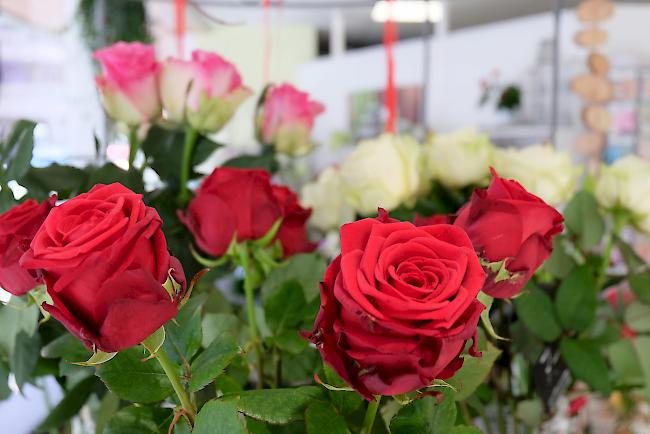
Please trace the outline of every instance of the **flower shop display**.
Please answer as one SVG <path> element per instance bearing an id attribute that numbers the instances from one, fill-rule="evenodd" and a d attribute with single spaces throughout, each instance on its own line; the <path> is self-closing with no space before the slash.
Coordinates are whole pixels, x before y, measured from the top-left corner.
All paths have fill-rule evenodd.
<path id="1" fill-rule="evenodd" d="M 13 295 L 0 311 L 0 400 L 9 397 L 9 377 L 17 389 L 53 376 L 64 395 L 34 432 L 69 432 L 80 414 L 96 434 L 420 433 L 447 434 L 550 432 L 560 418 L 578 426 L 591 405 L 605 398 L 616 405 L 619 427 L 630 427 L 639 407 L 650 400 L 650 268 L 633 242 L 647 230 L 649 208 L 645 206 L 650 164 L 629 156 L 579 184 L 580 169 L 549 144 L 517 150 L 497 150 L 484 135 L 468 130 L 434 137 L 430 144 L 390 133 L 358 144 L 338 166 L 327 168 L 298 190 L 290 188 L 279 169 L 289 159 L 306 154 L 315 146 L 310 133 L 323 107 L 291 84 L 269 85 L 261 94 L 255 119 L 260 152 L 230 158 L 204 178 L 193 170 L 224 144 L 210 138 L 227 124 L 243 100 L 252 95 L 234 65 L 213 52 L 195 51 L 190 60 L 157 61 L 152 47 L 137 43 L 120 43 L 96 53 L 103 69 L 96 82 L 107 113 L 129 131 L 131 155 L 128 171 L 113 165 L 31 167 L 34 122 L 20 120 L 0 146 L 0 286 Z M 143 171 L 154 171 L 162 181 L 152 190 L 144 187 Z M 18 185 L 27 193 L 17 198 Z"/>

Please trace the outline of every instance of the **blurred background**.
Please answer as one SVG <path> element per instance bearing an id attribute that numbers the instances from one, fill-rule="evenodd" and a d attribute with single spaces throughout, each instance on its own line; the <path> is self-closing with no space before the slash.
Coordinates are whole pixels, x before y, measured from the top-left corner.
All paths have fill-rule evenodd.
<path id="1" fill-rule="evenodd" d="M 316 123 L 314 137 L 321 147 L 308 157 L 313 170 L 327 166 L 360 139 L 377 136 L 383 129 L 385 114 L 382 96 L 387 78 L 381 3 L 370 0 L 271 0 L 266 8 L 260 0 L 0 0 L 0 138 L 18 118 L 36 119 L 34 165 L 43 166 L 56 162 L 81 166 L 96 160 L 96 137 L 106 145 L 107 159 L 124 165 L 129 149 L 125 135 L 110 129 L 100 105 L 94 81 L 98 68 L 92 58 L 92 50 L 122 40 L 143 40 L 155 44 L 159 59 L 188 53 L 197 48 L 217 52 L 237 65 L 245 83 L 259 94 L 267 82 L 291 82 L 327 107 Z M 614 2 L 614 12 L 596 26 L 577 12 L 578 0 L 396 0 L 405 7 L 399 21 L 399 40 L 395 47 L 395 79 L 398 96 L 398 129 L 424 139 L 432 132 L 445 132 L 471 126 L 486 132 L 498 146 L 520 146 L 549 141 L 581 160 L 610 162 L 630 153 L 650 158 L 650 3 L 646 0 Z M 26 434 L 60 396 L 56 384 L 31 385 L 0 404 L 1 434 Z M 254 146 L 252 116 L 257 98 L 250 98 L 218 138 L 243 149 Z M 576 78 L 588 73 L 593 53 L 601 54 L 600 75 L 607 76 L 606 97 L 600 97 L 597 83 L 576 83 Z M 606 119 L 588 117 L 583 110 L 584 102 L 600 99 L 607 105 Z M 178 31 L 178 4 L 183 4 L 184 30 Z M 204 169 L 209 171 L 223 156 L 215 155 Z M 585 131 L 597 131 L 597 138 L 585 136 Z M 406 3 L 421 3 L 420 7 L 409 7 Z"/>

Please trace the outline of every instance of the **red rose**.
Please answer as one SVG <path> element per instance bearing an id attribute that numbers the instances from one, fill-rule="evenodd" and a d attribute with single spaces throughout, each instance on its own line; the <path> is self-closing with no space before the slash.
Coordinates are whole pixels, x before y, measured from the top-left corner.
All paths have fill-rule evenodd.
<path id="1" fill-rule="evenodd" d="M 425 217 L 420 215 L 421 214 L 417 214 L 413 220 L 414 226 L 426 226 L 440 224 L 452 224 L 453 220 L 452 216 L 445 214 L 437 214 L 430 216 Z"/>
<path id="2" fill-rule="evenodd" d="M 0 287 L 15 295 L 20 296 L 25 294 L 38 285 L 42 283 L 42 278 L 37 270 L 26 270 L 18 263 L 21 257 L 29 247 L 31 241 L 50 211 L 54 206 L 57 198 L 53 195 L 50 199 L 40 204 L 32 199 L 14 207 L 0 216 Z"/>
<path id="3" fill-rule="evenodd" d="M 278 219 L 283 219 L 276 238 L 282 243 L 284 257 L 298 253 L 311 251 L 316 247 L 307 239 L 306 222 L 312 211 L 299 206 L 296 194 L 286 187 L 272 185 L 268 171 L 257 169 L 240 169 L 224 167 L 216 169 L 204 180 L 190 204 L 186 213 L 179 212 L 179 217 L 192 233 L 199 248 L 214 257 L 223 256 L 234 237 L 239 241 L 254 240 L 263 237 Z"/>
<path id="4" fill-rule="evenodd" d="M 449 225 L 417 227 L 408 222 L 396 222 L 381 211 L 379 218 L 361 220 L 341 227 L 341 255 L 330 264 L 321 285 L 321 306 L 313 330 L 308 339 L 316 345 L 325 361 L 345 380 L 368 400 L 374 395 L 392 395 L 406 393 L 432 384 L 435 379 L 450 378 L 462 365 L 461 353 L 469 339 L 475 339 L 478 320 L 484 307 L 476 298 L 484 282 L 485 274 L 466 234 L 459 228 Z M 476 355 L 475 344 L 469 352 Z"/>
<path id="5" fill-rule="evenodd" d="M 563 231 L 563 216 L 538 197 L 525 190 L 517 181 L 500 178 L 496 172 L 492 170 L 493 179 L 488 189 L 477 189 L 467 205 L 461 209 L 454 223 L 465 230 L 482 260 L 491 264 L 485 266 L 489 274 L 483 291 L 492 297 L 507 298 L 517 295 L 539 267 L 552 253 L 552 238 Z"/>
<path id="6" fill-rule="evenodd" d="M 145 205 L 141 196 L 118 184 L 94 186 L 89 192 L 72 199 L 53 209 L 33 239 L 30 249 L 21 260 L 21 264 L 29 268 L 42 269 L 49 294 L 52 298 L 53 305 L 44 304 L 44 308 L 60 321 L 89 348 L 110 352 L 115 352 L 139 343 L 176 315 L 179 294 L 170 294 L 163 286 L 170 272 L 183 289 L 185 281 L 181 264 L 169 254 L 165 238 L 161 229 L 162 222 L 156 210 Z"/>

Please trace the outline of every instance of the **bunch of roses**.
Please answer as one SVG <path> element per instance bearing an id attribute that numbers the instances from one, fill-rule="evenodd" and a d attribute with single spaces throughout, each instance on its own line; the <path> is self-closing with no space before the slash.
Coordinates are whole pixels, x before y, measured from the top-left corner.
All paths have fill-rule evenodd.
<path id="1" fill-rule="evenodd" d="M 434 380 L 450 378 L 463 364 L 462 354 L 469 339 L 474 340 L 468 354 L 476 356 L 476 334 L 479 317 L 485 306 L 476 299 L 481 290 L 493 297 L 511 297 L 517 294 L 552 251 L 552 238 L 563 230 L 563 218 L 556 210 L 512 180 L 501 179 L 493 170 L 493 180 L 488 189 L 477 191 L 457 216 L 441 217 L 418 226 L 392 219 L 381 209 L 377 219 L 364 219 L 341 227 L 341 253 L 329 266 L 321 286 L 321 307 L 311 333 L 305 336 L 317 347 L 325 361 L 348 383 L 369 401 L 376 395 L 392 395 L 405 393 L 432 385 Z"/>
<path id="2" fill-rule="evenodd" d="M 215 53 L 199 50 L 193 52 L 190 60 L 170 58 L 161 63 L 156 60 L 154 47 L 140 43 L 121 42 L 94 52 L 102 67 L 102 74 L 95 77 L 105 109 L 112 118 L 132 127 L 154 122 L 160 118 L 164 110 L 166 120 L 179 124 L 186 124 L 203 133 L 213 133 L 219 131 L 232 117 L 238 108 L 253 92 L 243 84 L 241 76 L 234 65 Z M 308 152 L 313 147 L 310 136 L 315 117 L 325 109 L 321 104 L 310 100 L 308 95 L 287 84 L 271 86 L 265 93 L 259 116 L 259 135 L 263 142 L 274 145 L 279 152 L 294 155 Z"/>

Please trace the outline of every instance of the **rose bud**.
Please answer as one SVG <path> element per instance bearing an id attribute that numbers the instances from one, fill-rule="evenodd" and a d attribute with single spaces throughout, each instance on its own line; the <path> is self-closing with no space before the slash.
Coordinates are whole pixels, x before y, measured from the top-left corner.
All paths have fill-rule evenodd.
<path id="1" fill-rule="evenodd" d="M 552 207 L 548 205 L 541 199 L 527 191 L 517 181 L 500 178 L 496 171 L 492 170 L 493 179 L 488 189 L 476 189 L 469 203 L 462 208 L 454 224 L 467 232 L 488 274 L 483 291 L 492 297 L 509 298 L 518 294 L 542 263 L 550 256 L 553 247 L 552 238 L 563 231 L 563 216 Z"/>
<path id="2" fill-rule="evenodd" d="M 311 137 L 315 117 L 321 114 L 326 109 L 321 103 L 310 100 L 308 93 L 300 91 L 288 83 L 276 86 L 271 86 L 267 91 L 261 108 L 259 121 L 261 130 L 260 135 L 263 142 L 274 146 L 277 152 L 293 156 L 307 154 L 314 146 Z"/>
<path id="3" fill-rule="evenodd" d="M 165 238 L 161 229 L 162 222 L 156 210 L 145 205 L 141 196 L 117 183 L 109 185 L 96 185 L 87 193 L 78 196 L 53 209 L 35 236 L 29 249 L 21 259 L 21 264 L 27 268 L 42 269 L 48 292 L 54 305 L 44 304 L 43 308 L 59 321 L 89 348 L 106 352 L 114 352 L 138 344 L 176 315 L 178 302 L 185 287 L 185 280 L 181 263 L 169 254 Z"/>
<path id="4" fill-rule="evenodd" d="M 25 294 L 37 286 L 43 283 L 39 270 L 27 270 L 19 264 L 20 257 L 27 251 L 34 236 L 51 210 L 55 206 L 56 196 L 52 196 L 46 201 L 40 203 L 30 199 L 0 215 L 0 287 L 14 295 L 20 296 Z"/>
<path id="5" fill-rule="evenodd" d="M 214 53 L 199 50 L 195 50 L 192 54 L 192 60 L 188 61 L 172 58 L 168 59 L 163 65 L 160 86 L 161 96 L 166 115 L 169 120 L 179 123 L 188 122 L 195 129 L 205 133 L 213 133 L 218 131 L 230 120 L 241 103 L 252 94 L 250 89 L 242 85 L 241 77 L 235 66 L 218 55 Z"/>
<path id="6" fill-rule="evenodd" d="M 407 393 L 432 384 L 435 379 L 450 378 L 463 364 L 462 353 L 468 340 L 474 339 L 469 353 L 476 356 L 476 340 L 477 324 L 484 307 L 476 298 L 483 285 L 485 275 L 467 234 L 460 228 L 446 224 L 417 227 L 409 222 L 399 222 L 388 217 L 385 211 L 381 210 L 378 218 L 362 220 L 344 225 L 341 229 L 341 254 L 329 265 L 321 286 L 321 306 L 311 333 L 305 336 L 317 347 L 325 361 L 348 383 L 366 399 L 372 400 L 374 395 L 393 395 Z"/>
<path id="7" fill-rule="evenodd" d="M 222 257 L 235 237 L 238 242 L 260 239 L 269 232 L 277 221 L 283 219 L 275 238 L 281 242 L 284 258 L 297 253 L 313 251 L 316 246 L 307 239 L 306 222 L 312 211 L 300 207 L 296 194 L 286 187 L 272 185 L 268 171 L 257 169 L 242 169 L 223 167 L 214 170 L 211 175 L 205 178 L 185 213 L 179 211 L 179 217 L 192 233 L 199 248 L 214 257 Z"/>
<path id="8" fill-rule="evenodd" d="M 98 50 L 94 54 L 94 58 L 98 60 L 102 67 L 102 74 L 96 77 L 96 83 L 100 92 L 103 105 L 110 117 L 117 121 L 123 122 L 129 126 L 135 126 L 156 120 L 160 115 L 161 107 L 158 89 L 158 78 L 160 66 L 155 57 L 154 47 L 136 42 L 130 43 L 120 42 L 111 46 Z"/>

